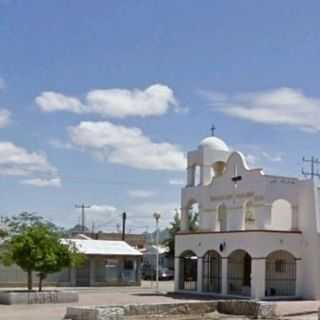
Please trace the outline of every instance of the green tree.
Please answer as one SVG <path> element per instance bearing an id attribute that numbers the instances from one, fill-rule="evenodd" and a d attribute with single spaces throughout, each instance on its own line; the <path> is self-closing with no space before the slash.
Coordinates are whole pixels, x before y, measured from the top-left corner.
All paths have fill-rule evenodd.
<path id="1" fill-rule="evenodd" d="M 9 235 L 15 235 L 23 232 L 28 228 L 32 226 L 45 226 L 54 231 L 63 234 L 64 232 L 63 228 L 61 228 L 50 222 L 43 217 L 34 213 L 27 212 L 25 211 L 11 217 L 6 217 L 3 222 L 7 226 L 7 230 Z"/>
<path id="2" fill-rule="evenodd" d="M 175 247 L 175 237 L 177 233 L 181 230 L 181 222 L 180 215 L 178 211 L 176 211 L 173 222 L 170 223 L 169 232 L 169 237 L 162 243 L 165 245 L 169 248 L 168 255 L 170 257 L 174 257 Z M 194 213 L 193 214 L 190 210 L 189 214 L 188 225 L 188 229 L 191 231 L 196 231 L 198 228 L 198 212 Z"/>
<path id="3" fill-rule="evenodd" d="M 3 263 L 6 265 L 18 264 L 27 274 L 28 278 L 28 290 L 32 290 L 32 272 L 38 272 L 39 278 L 39 291 L 41 291 L 43 281 L 47 276 L 48 274 L 58 272 L 65 268 L 76 266 L 82 263 L 84 259 L 84 256 L 78 252 L 74 246 L 61 242 L 60 235 L 49 227 L 48 226 L 39 224 L 28 227 L 21 233 L 13 236 L 6 242 L 5 250 L 2 256 Z"/>

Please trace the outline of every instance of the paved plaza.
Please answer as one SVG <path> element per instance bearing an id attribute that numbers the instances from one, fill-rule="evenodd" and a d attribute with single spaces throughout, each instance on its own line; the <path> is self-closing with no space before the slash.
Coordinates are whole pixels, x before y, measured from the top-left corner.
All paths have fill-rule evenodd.
<path id="1" fill-rule="evenodd" d="M 77 290 L 79 293 L 79 303 L 68 304 L 26 305 L 20 305 L 10 306 L 0 305 L 0 320 L 60 320 L 64 317 L 67 306 L 75 305 L 100 305 L 123 304 L 145 304 L 183 302 L 200 301 L 206 299 L 203 297 L 188 296 L 178 297 L 173 297 L 163 294 L 155 294 L 155 286 L 145 280 L 140 287 L 114 287 L 92 288 L 66 288 L 66 290 Z M 308 306 L 308 302 L 301 302 L 300 307 L 298 302 L 281 302 L 278 307 L 284 312 L 290 310 L 295 306 L 300 310 L 304 306 Z M 160 282 L 160 292 L 165 293 L 173 290 L 173 282 Z M 284 319 L 297 320 L 317 320 L 315 313 L 311 315 L 305 315 L 297 317 L 284 317 Z M 222 316 L 218 319 L 247 319 L 243 317 Z"/>
<path id="2" fill-rule="evenodd" d="M 176 299 L 162 295 L 155 295 L 155 285 L 148 281 L 142 283 L 141 287 L 114 287 L 92 288 L 66 288 L 66 290 L 77 290 L 79 293 L 79 303 L 36 305 L 18 305 L 12 306 L 0 305 L 0 319 L 11 320 L 59 320 L 63 318 L 67 306 L 76 305 L 104 305 L 115 304 L 146 303 L 163 303 L 176 301 Z M 160 282 L 160 292 L 173 291 L 173 282 Z M 178 301 L 184 301 L 179 299 L 178 299 Z"/>

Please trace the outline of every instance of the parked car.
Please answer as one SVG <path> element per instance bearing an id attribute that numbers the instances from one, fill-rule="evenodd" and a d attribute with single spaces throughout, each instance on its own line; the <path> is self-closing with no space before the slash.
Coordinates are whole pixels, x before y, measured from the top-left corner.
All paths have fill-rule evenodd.
<path id="1" fill-rule="evenodd" d="M 159 280 L 173 280 L 174 278 L 174 274 L 173 270 L 171 270 L 167 268 L 160 268 L 159 273 Z"/>
<path id="2" fill-rule="evenodd" d="M 155 280 L 156 278 L 156 270 L 150 265 L 144 265 L 142 268 L 142 278 L 145 280 Z M 159 270 L 159 280 L 173 280 L 174 278 L 174 273 L 173 271 L 169 269 L 164 267 L 160 267 Z"/>

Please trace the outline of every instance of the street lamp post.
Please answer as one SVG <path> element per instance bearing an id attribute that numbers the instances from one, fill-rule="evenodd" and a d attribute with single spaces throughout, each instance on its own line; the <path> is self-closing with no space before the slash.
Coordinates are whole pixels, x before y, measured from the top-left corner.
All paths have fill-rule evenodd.
<path id="1" fill-rule="evenodd" d="M 155 217 L 156 225 L 156 291 L 158 294 L 159 290 L 159 225 L 160 213 L 155 212 L 153 215 L 154 219 Z"/>

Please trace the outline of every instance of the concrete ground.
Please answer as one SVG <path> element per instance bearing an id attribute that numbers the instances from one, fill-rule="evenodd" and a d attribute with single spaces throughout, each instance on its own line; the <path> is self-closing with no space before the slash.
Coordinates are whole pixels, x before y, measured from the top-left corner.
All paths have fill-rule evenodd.
<path id="1" fill-rule="evenodd" d="M 79 292 L 79 303 L 57 304 L 49 304 L 43 305 L 39 304 L 35 305 L 14 305 L 12 306 L 0 305 L 0 320 L 22 320 L 60 320 L 64 317 L 67 306 L 76 305 L 102 305 L 115 304 L 146 303 L 161 303 L 177 301 L 184 301 L 180 299 L 176 299 L 162 295 L 155 295 L 155 284 L 151 285 L 150 281 L 144 281 L 140 287 L 114 287 L 92 288 L 65 288 L 65 290 L 75 290 Z M 173 291 L 173 282 L 169 281 L 160 282 L 160 292 Z"/>
<path id="2" fill-rule="evenodd" d="M 192 296 L 175 297 L 167 296 L 163 294 L 155 294 L 155 284 L 151 285 L 151 281 L 144 281 L 140 287 L 114 287 L 92 288 L 66 288 L 66 290 L 75 290 L 79 292 L 79 303 L 67 304 L 27 305 L 18 305 L 10 306 L 0 305 L 0 320 L 49 320 L 60 320 L 64 317 L 67 306 L 76 305 L 97 305 L 141 303 L 163 303 L 206 300 L 202 296 L 196 297 Z M 281 308 L 281 313 L 285 313 L 293 308 L 297 308 L 297 311 L 302 310 L 306 307 L 310 308 L 310 303 L 316 308 L 316 302 L 291 302 L 281 302 L 277 307 Z M 173 282 L 160 282 L 160 292 L 169 292 L 173 290 Z M 316 320 L 318 316 L 314 315 L 305 315 L 298 317 L 284 317 L 284 319 L 297 320 Z M 247 319 L 242 317 L 221 316 L 220 319 Z"/>

